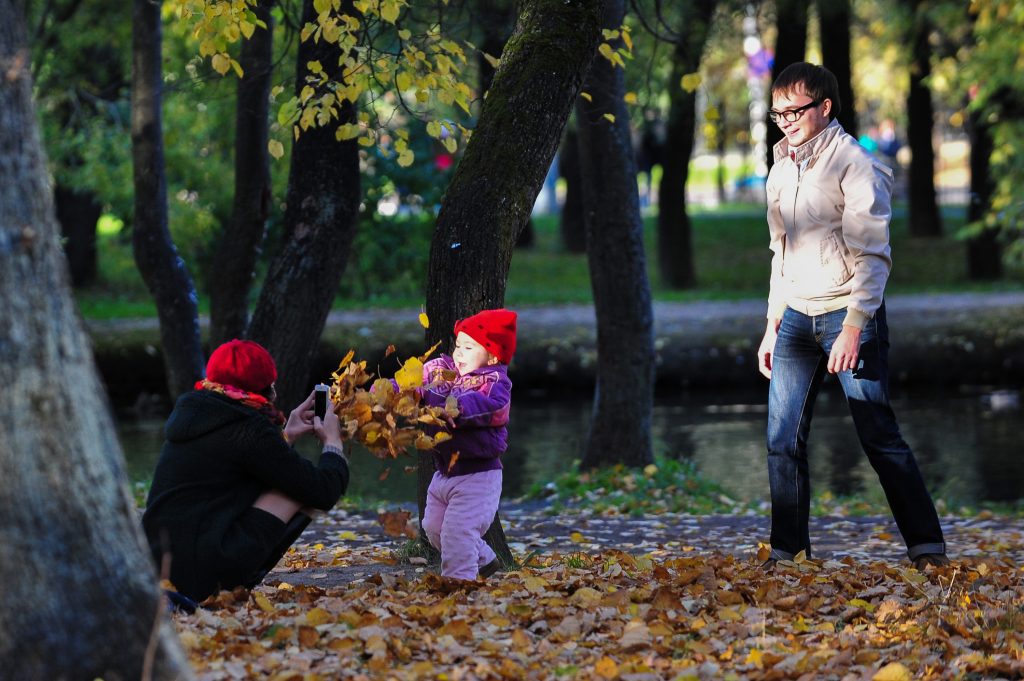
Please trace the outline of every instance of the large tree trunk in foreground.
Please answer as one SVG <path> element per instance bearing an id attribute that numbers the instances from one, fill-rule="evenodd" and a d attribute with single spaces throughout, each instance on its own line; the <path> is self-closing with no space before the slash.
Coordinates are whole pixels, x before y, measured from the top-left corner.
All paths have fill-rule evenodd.
<path id="1" fill-rule="evenodd" d="M 789 65 L 805 60 L 808 28 L 808 0 L 776 0 L 776 25 L 777 33 L 771 77 L 773 83 L 781 72 Z M 766 137 L 767 151 L 767 167 L 770 169 L 774 163 L 773 146 L 784 138 L 778 126 L 766 117 L 767 133 Z M 771 94 L 769 86 L 769 109 L 771 105 Z"/>
<path id="2" fill-rule="evenodd" d="M 659 270 L 663 286 L 675 289 L 696 287 L 697 279 L 692 243 L 692 230 L 687 208 L 686 187 L 696 131 L 696 91 L 688 92 L 679 85 L 683 76 L 698 71 L 717 0 L 693 0 L 682 5 L 683 10 L 674 48 L 672 74 L 669 80 L 671 102 L 666 129 L 666 141 L 662 164 L 663 173 L 659 186 L 659 206 L 657 226 L 657 246 Z"/>
<path id="3" fill-rule="evenodd" d="M 335 137 L 336 125 L 305 130 L 293 145 L 285 217 L 285 244 L 271 265 L 250 325 L 248 336 L 266 346 L 277 362 L 279 376 L 277 387 L 279 406 L 287 412 L 308 395 L 312 360 L 351 250 L 361 196 L 358 148 L 356 140 L 340 142 Z M 318 44 L 311 38 L 300 45 L 297 58 L 296 94 L 304 87 L 308 61 L 320 61 L 329 76 L 341 83 L 343 79 L 336 46 L 321 40 Z M 351 104 L 340 105 L 339 125 L 355 121 L 355 110 Z M 304 0 L 303 23 L 315 21 L 316 16 L 312 0 Z"/>
<path id="4" fill-rule="evenodd" d="M 86 336 L 72 300 L 34 109 L 20 3 L 0 0 L 0 142 L 0 309 L 5 310 L 0 330 L 0 502 L 4 515 L 0 530 L 0 674 L 9 679 L 95 679 L 117 680 L 190 678 L 190 672 L 164 608 L 127 484 L 119 444 Z"/>
<path id="5" fill-rule="evenodd" d="M 527 221 L 557 147 L 571 108 L 599 42 L 601 0 L 524 0 L 515 32 L 506 45 L 500 64 L 471 140 L 446 192 L 433 235 L 428 272 L 426 308 L 431 323 L 426 335 L 429 344 L 441 340 L 450 348 L 455 321 L 482 309 L 503 307 L 508 271 L 516 240 Z M 421 455 L 418 476 L 418 505 L 421 518 L 433 466 L 431 458 Z M 497 516 L 486 538 L 507 565 L 512 559 Z"/>
<path id="6" fill-rule="evenodd" d="M 235 191 L 231 219 L 219 238 L 215 254 L 215 265 L 210 276 L 210 347 L 214 348 L 227 341 L 243 335 L 248 322 L 248 303 L 256 264 L 263 239 L 272 196 L 268 148 L 269 102 L 272 80 L 273 18 L 271 12 L 273 0 L 261 0 L 253 8 L 255 15 L 266 23 L 266 30 L 257 28 L 251 38 L 243 41 L 239 61 L 244 73 L 237 86 L 235 141 Z"/>
<path id="7" fill-rule="evenodd" d="M 930 89 L 925 83 L 931 72 L 930 64 L 931 50 L 929 43 L 930 21 L 916 9 L 922 4 L 922 0 L 912 0 L 910 4 L 911 22 L 910 40 L 912 45 L 912 59 L 907 105 L 908 131 L 908 143 L 911 153 L 909 173 L 909 231 L 912 236 L 923 237 L 937 237 L 942 235 L 941 215 L 938 208 L 934 178 L 935 174 L 935 156 L 933 144 L 934 114 Z"/>
<path id="8" fill-rule="evenodd" d="M 597 362 L 595 395 L 589 432 L 586 440 L 581 467 L 590 468 L 621 463 L 631 466 L 643 466 L 652 462 L 651 417 L 653 402 L 654 370 L 653 319 L 643 240 L 643 222 L 640 214 L 635 155 L 631 141 L 629 115 L 623 98 L 625 93 L 624 72 L 601 58 L 592 65 L 584 89 L 592 95 L 590 102 L 581 97 L 577 103 L 584 196 L 588 259 L 597 320 Z M 612 30 L 621 25 L 625 9 L 625 0 L 607 0 L 604 15 L 604 28 Z M 607 112 L 615 117 L 614 123 L 603 116 Z"/>
<path id="9" fill-rule="evenodd" d="M 858 126 L 852 81 L 851 50 L 851 11 L 850 0 L 817 0 L 822 54 L 822 65 L 833 73 L 837 77 L 841 107 L 837 118 L 846 132 L 856 138 Z"/>
<path id="10" fill-rule="evenodd" d="M 166 181 L 161 116 L 162 81 L 160 4 L 149 0 L 134 0 L 132 53 L 133 73 L 132 102 L 132 146 L 135 205 L 133 228 L 133 247 L 136 264 L 156 304 L 169 391 L 172 398 L 193 388 L 195 381 L 203 376 L 204 365 L 194 285 L 171 239 L 168 225 Z"/>

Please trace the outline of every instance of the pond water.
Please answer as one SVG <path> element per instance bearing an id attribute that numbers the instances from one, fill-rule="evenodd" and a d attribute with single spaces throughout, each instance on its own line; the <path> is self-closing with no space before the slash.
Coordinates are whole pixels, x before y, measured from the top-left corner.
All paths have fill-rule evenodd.
<path id="1" fill-rule="evenodd" d="M 950 503 L 1005 502 L 1024 498 L 1024 458 L 1021 454 L 1021 408 L 1019 391 L 967 389 L 955 393 L 915 392 L 894 393 L 893 404 L 905 438 L 913 449 L 932 495 Z M 768 489 L 764 440 L 767 390 L 719 394 L 699 393 L 656 398 L 652 426 L 656 454 L 693 460 L 705 476 L 723 485 L 734 498 L 746 501 L 766 498 Z M 570 468 L 578 453 L 590 420 L 591 396 L 552 398 L 522 394 L 513 399 L 509 450 L 504 456 L 504 496 L 519 497 L 535 483 L 544 483 Z M 875 499 L 884 500 L 875 475 L 860 448 L 841 390 L 834 384 L 825 386 L 817 402 L 809 443 L 809 457 L 814 494 L 828 490 L 837 495 L 861 493 Z M 415 475 L 404 470 L 415 463 L 410 456 L 387 464 L 358 449 L 352 455 L 351 495 L 391 502 L 415 501 Z M 163 420 L 123 420 L 118 427 L 132 481 L 142 481 L 150 478 L 162 443 Z M 315 442 L 311 440 L 301 450 L 315 458 Z M 391 467 L 386 479 L 379 480 L 384 470 Z"/>

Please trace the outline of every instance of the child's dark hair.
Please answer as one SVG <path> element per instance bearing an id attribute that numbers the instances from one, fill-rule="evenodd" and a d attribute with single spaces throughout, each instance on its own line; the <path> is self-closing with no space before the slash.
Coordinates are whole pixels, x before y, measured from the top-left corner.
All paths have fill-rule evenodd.
<path id="1" fill-rule="evenodd" d="M 838 82 L 833 73 L 824 67 L 806 62 L 797 62 L 786 67 L 775 80 L 772 86 L 772 95 L 779 94 L 791 94 L 801 90 L 814 101 L 820 102 L 826 99 L 831 100 L 830 118 L 834 119 L 842 110 L 839 94 Z"/>

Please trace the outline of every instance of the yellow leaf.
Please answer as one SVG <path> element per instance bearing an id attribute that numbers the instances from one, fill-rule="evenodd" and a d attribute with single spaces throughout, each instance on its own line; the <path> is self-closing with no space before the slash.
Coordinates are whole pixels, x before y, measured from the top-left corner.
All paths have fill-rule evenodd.
<path id="1" fill-rule="evenodd" d="M 322 608 L 316 607 L 306 612 L 306 621 L 308 625 L 315 627 L 331 622 L 333 619 L 331 615 L 325 610 Z"/>
<path id="2" fill-rule="evenodd" d="M 314 74 L 318 74 L 323 71 L 323 67 L 319 61 L 311 61 L 307 63 L 307 67 L 310 72 Z"/>
<path id="3" fill-rule="evenodd" d="M 572 532 L 569 537 L 572 542 L 577 543 L 584 543 L 586 540 L 584 536 L 579 532 Z"/>
<path id="4" fill-rule="evenodd" d="M 275 612 L 275 608 L 265 594 L 257 592 L 252 595 L 256 603 L 261 610 L 267 613 L 271 613 Z"/>
<path id="5" fill-rule="evenodd" d="M 231 58 L 230 63 L 231 68 L 235 71 L 237 77 L 242 78 L 244 74 L 243 70 L 239 62 Z"/>
<path id="6" fill-rule="evenodd" d="M 584 98 L 587 102 L 592 102 L 592 97 L 589 93 L 585 92 L 580 92 L 580 97 Z"/>
<path id="7" fill-rule="evenodd" d="M 418 320 L 420 324 L 424 329 L 428 329 L 430 324 L 428 315 L 424 312 L 421 312 L 418 316 Z"/>
<path id="8" fill-rule="evenodd" d="M 699 87 L 702 82 L 701 74 L 697 73 L 691 73 L 685 75 L 681 78 L 680 85 L 686 92 L 691 93 Z"/>
<path id="9" fill-rule="evenodd" d="M 656 474 L 659 468 L 653 463 L 648 465 L 642 470 L 646 477 L 650 477 Z"/>
<path id="10" fill-rule="evenodd" d="M 605 656 L 600 659 L 595 665 L 594 672 L 603 679 L 616 679 L 619 675 L 618 667 L 615 661 L 609 657 Z"/>
<path id="11" fill-rule="evenodd" d="M 384 0 L 380 7 L 380 15 L 383 20 L 388 22 L 394 24 L 398 17 L 400 12 L 397 0 Z"/>
<path id="12" fill-rule="evenodd" d="M 896 662 L 884 666 L 872 677 L 872 681 L 911 681 L 912 677 L 911 673 L 908 668 L 900 663 Z"/>
<path id="13" fill-rule="evenodd" d="M 456 151 L 458 146 L 457 142 L 454 137 L 450 136 L 443 140 L 443 144 L 447 151 L 454 154 Z"/>
<path id="14" fill-rule="evenodd" d="M 404 390 L 423 386 L 423 363 L 416 357 L 411 357 L 403 365 L 395 374 L 395 380 L 398 384 L 400 390 Z"/>
<path id="15" fill-rule="evenodd" d="M 500 59 L 493 56 L 483 51 L 482 54 L 485 59 L 493 69 L 497 69 L 500 65 Z"/>
<path id="16" fill-rule="evenodd" d="M 751 650 L 745 660 L 745 664 L 753 664 L 759 669 L 763 669 L 763 653 L 756 648 Z"/>
<path id="17" fill-rule="evenodd" d="M 628 92 L 624 94 L 623 100 L 628 104 L 635 104 L 639 101 L 635 92 Z"/>
<path id="18" fill-rule="evenodd" d="M 403 29 L 398 31 L 398 35 L 401 40 L 409 40 L 411 37 L 411 30 Z"/>
<path id="19" fill-rule="evenodd" d="M 400 167 L 407 167 L 411 166 L 414 160 L 414 155 L 413 151 L 409 149 L 405 149 L 400 153 L 398 157 L 397 162 Z"/>
<path id="20" fill-rule="evenodd" d="M 223 53 L 219 53 L 214 55 L 211 61 L 211 64 L 215 71 L 222 75 L 225 75 L 231 67 L 231 61 L 229 56 Z"/>
<path id="21" fill-rule="evenodd" d="M 274 159 L 278 160 L 282 157 L 284 153 L 284 149 L 283 145 L 280 141 L 276 140 L 270 140 L 268 143 L 268 151 Z"/>
<path id="22" fill-rule="evenodd" d="M 604 113 L 603 117 L 613 123 L 615 122 L 616 118 L 613 114 L 609 113 Z"/>
<path id="23" fill-rule="evenodd" d="M 397 89 L 401 92 L 410 88 L 413 82 L 412 74 L 404 70 L 398 73 L 395 79 Z"/>
<path id="24" fill-rule="evenodd" d="M 336 140 L 341 141 L 350 140 L 356 138 L 360 133 L 360 128 L 357 124 L 345 123 L 338 126 L 336 130 Z"/>
<path id="25" fill-rule="evenodd" d="M 358 540 L 358 535 L 352 531 L 347 530 L 339 532 L 336 539 L 347 541 Z"/>
<path id="26" fill-rule="evenodd" d="M 247 39 L 251 38 L 254 33 L 255 29 L 255 25 L 244 19 L 240 21 L 239 26 L 241 32 L 245 37 Z"/>

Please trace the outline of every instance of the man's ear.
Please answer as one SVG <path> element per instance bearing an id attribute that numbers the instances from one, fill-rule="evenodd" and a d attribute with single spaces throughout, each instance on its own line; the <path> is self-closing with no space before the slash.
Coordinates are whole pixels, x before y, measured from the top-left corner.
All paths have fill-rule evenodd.
<path id="1" fill-rule="evenodd" d="M 832 103 L 831 99 L 825 98 L 822 103 L 822 114 L 827 117 L 831 117 Z"/>

